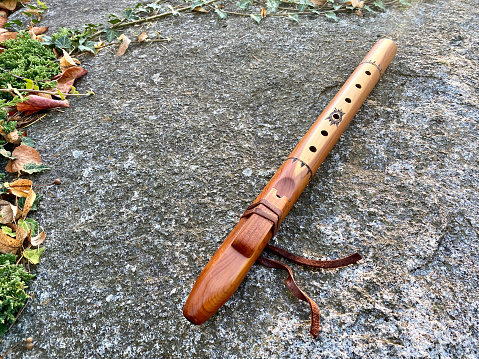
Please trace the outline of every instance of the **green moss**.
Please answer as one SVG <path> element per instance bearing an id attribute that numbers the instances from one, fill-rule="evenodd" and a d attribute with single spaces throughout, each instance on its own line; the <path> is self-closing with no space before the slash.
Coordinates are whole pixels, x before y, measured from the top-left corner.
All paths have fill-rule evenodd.
<path id="1" fill-rule="evenodd" d="M 34 277 L 34 275 L 27 273 L 23 267 L 15 264 L 16 256 L 12 254 L 1 254 L 0 257 L 0 335 L 4 334 L 8 328 L 9 324 L 15 322 L 15 316 L 26 302 L 29 296 L 25 293 L 26 283 Z"/>
<path id="2" fill-rule="evenodd" d="M 2 44 L 5 48 L 4 52 L 0 54 L 0 66 L 7 71 L 0 69 L 0 88 L 7 88 L 8 83 L 15 88 L 25 88 L 25 80 L 12 75 L 14 75 L 31 80 L 36 82 L 40 89 L 51 87 L 55 87 L 55 82 L 49 81 L 52 77 L 60 73 L 60 68 L 58 63 L 52 50 L 43 46 L 39 41 L 32 39 L 27 32 L 21 32 L 16 40 L 7 40 Z M 2 93 L 0 98 L 11 99 L 10 94 Z"/>

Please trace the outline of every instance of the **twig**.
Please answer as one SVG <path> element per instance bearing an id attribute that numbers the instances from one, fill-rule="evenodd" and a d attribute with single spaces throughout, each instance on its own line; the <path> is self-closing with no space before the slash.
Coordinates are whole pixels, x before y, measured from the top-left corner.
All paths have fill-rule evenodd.
<path id="1" fill-rule="evenodd" d="M 21 128 L 25 128 L 30 126 L 39 121 L 43 119 L 47 114 L 44 114 L 42 115 L 38 118 L 32 122 L 25 125 L 26 126 L 21 126 Z"/>
<path id="2" fill-rule="evenodd" d="M 60 95 L 56 92 L 52 92 L 43 90 L 36 90 L 22 89 L 18 89 L 14 88 L 16 89 L 0 89 L 0 92 L 11 93 L 12 90 L 15 90 L 21 92 L 27 92 L 33 94 L 48 94 L 58 96 Z M 65 96 L 90 96 L 93 94 L 89 93 L 83 94 L 67 93 L 69 94 L 62 94 Z"/>
<path id="3" fill-rule="evenodd" d="M 183 12 L 187 11 L 191 9 L 191 5 L 189 6 L 183 7 L 176 10 L 147 17 L 132 21 L 128 22 L 120 22 L 114 25 L 110 28 L 115 29 L 137 25 L 146 22 L 154 21 L 163 17 L 171 16 L 175 13 Z M 100 30 L 90 36 L 94 38 L 102 34 L 104 30 Z M 202 5 L 205 6 L 213 3 L 219 0 L 210 0 Z"/>

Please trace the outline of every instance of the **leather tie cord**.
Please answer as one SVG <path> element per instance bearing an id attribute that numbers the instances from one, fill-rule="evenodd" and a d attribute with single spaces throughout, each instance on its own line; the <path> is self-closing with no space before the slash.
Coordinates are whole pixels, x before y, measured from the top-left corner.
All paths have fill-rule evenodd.
<path id="1" fill-rule="evenodd" d="M 311 323 L 310 332 L 314 338 L 318 337 L 320 325 L 320 321 L 319 308 L 315 302 L 299 288 L 294 279 L 291 268 L 287 265 L 281 262 L 260 256 L 257 260 L 259 263 L 269 268 L 273 268 L 286 270 L 289 275 L 286 281 L 287 286 L 291 293 L 301 300 L 308 302 L 311 312 Z M 270 251 L 298 264 L 305 265 L 316 268 L 336 268 L 346 266 L 357 262 L 362 259 L 361 255 L 357 253 L 340 259 L 327 261 L 313 260 L 298 256 L 292 253 L 271 245 L 267 245 L 265 249 Z"/>

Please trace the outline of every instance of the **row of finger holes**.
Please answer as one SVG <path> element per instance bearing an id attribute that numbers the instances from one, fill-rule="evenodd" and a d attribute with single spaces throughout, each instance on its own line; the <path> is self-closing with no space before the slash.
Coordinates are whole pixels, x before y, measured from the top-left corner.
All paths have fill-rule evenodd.
<path id="1" fill-rule="evenodd" d="M 312 152 L 316 152 L 317 150 L 318 149 L 314 146 L 310 146 L 309 149 Z M 326 130 L 322 130 L 321 133 L 324 136 L 328 136 L 328 132 Z M 345 100 L 347 103 L 351 103 L 353 101 L 349 98 L 345 98 Z M 362 88 L 361 84 L 356 84 L 355 86 L 359 89 L 361 89 Z M 366 75 L 370 76 L 371 74 L 371 72 L 367 70 L 365 72 Z M 336 114 L 332 116 L 336 119 L 339 119 L 339 115 L 337 114 Z"/>

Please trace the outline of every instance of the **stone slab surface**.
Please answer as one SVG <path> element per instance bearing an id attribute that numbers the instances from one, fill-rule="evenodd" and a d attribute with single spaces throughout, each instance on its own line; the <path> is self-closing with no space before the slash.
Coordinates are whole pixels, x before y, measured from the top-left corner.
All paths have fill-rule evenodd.
<path id="1" fill-rule="evenodd" d="M 411 8 L 392 7 L 385 12 L 361 17 L 343 13 L 338 24 L 323 18 L 303 18 L 300 23 L 269 17 L 258 26 L 252 19 L 235 17 L 217 22 L 214 14 L 181 16 L 132 29 L 129 34 L 158 31 L 174 40 L 167 44 L 134 45 L 119 59 L 111 47 L 82 63 L 89 72 L 76 86 L 80 91 L 95 90 L 95 97 L 72 100 L 70 109 L 52 113 L 28 130 L 51 171 L 36 177 L 36 183 L 48 183 L 60 177 L 62 185 L 38 189 L 44 196 L 36 218 L 47 231 L 48 239 L 33 289 L 35 296 L 0 345 L 0 354 L 30 335 L 36 344 L 33 350 L 16 349 L 9 358 L 478 358 L 479 213 L 478 178 L 479 94 L 479 30 L 477 6 L 467 1 L 416 1 Z M 299 285 L 317 302 L 321 310 L 322 331 L 316 340 L 309 335 L 309 308 L 287 292 L 284 273 L 255 265 L 231 300 L 206 324 L 196 327 L 182 317 L 182 307 L 198 274 L 226 235 L 378 38 L 391 37 L 399 45 L 396 58 L 282 225 L 274 243 L 295 253 L 317 259 L 336 258 L 357 251 L 365 257 L 359 264 L 338 270 L 314 270 L 292 265 Z M 107 21 L 108 13 L 119 12 L 136 2 L 106 0 L 101 2 L 52 0 L 42 24 L 55 28 Z"/>

